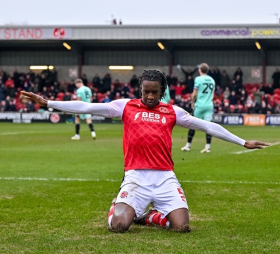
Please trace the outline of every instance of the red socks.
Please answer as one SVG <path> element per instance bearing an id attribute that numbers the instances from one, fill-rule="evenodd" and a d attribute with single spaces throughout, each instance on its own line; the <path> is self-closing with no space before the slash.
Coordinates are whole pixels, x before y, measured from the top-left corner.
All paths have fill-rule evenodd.
<path id="1" fill-rule="evenodd" d="M 149 223 L 155 224 L 156 225 L 160 225 L 162 227 L 168 228 L 169 226 L 169 222 L 166 217 L 162 218 L 161 217 L 161 213 L 155 212 L 150 215 L 148 219 Z"/>

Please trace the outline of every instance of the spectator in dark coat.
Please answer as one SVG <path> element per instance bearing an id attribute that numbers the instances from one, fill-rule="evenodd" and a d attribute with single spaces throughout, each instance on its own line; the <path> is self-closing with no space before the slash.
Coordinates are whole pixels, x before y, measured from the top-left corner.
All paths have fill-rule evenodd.
<path id="1" fill-rule="evenodd" d="M 230 87 L 230 81 L 231 83 L 229 76 L 226 71 L 227 70 L 223 70 L 221 73 L 220 77 L 220 81 L 222 89 L 225 90 L 226 87 Z"/>
<path id="2" fill-rule="evenodd" d="M 279 88 L 280 80 L 280 72 L 278 68 L 277 68 L 273 74 L 272 76 L 273 84 L 273 89 L 275 89 Z"/>
<path id="3" fill-rule="evenodd" d="M 138 79 L 136 75 L 134 74 L 131 79 L 130 81 L 130 85 L 133 89 L 134 88 L 138 86 Z"/>
<path id="4" fill-rule="evenodd" d="M 111 77 L 109 73 L 108 73 L 103 77 L 102 84 L 102 91 L 100 92 L 105 93 L 106 93 L 106 92 L 111 90 Z"/>
<path id="5" fill-rule="evenodd" d="M 192 76 L 190 75 L 189 75 L 185 84 L 186 84 L 187 88 L 187 93 L 192 93 L 193 92 L 194 84 L 194 80 Z"/>
<path id="6" fill-rule="evenodd" d="M 237 104 L 237 99 L 235 91 L 231 91 L 231 93 L 228 99 L 229 99 L 229 103 L 230 105 L 234 105 Z"/>
<path id="7" fill-rule="evenodd" d="M 7 95 L 7 89 L 3 83 L 0 85 L 0 101 L 5 100 L 5 99 Z"/>
<path id="8" fill-rule="evenodd" d="M 184 68 L 180 65 L 176 66 L 185 74 L 185 80 L 184 82 L 186 83 L 189 76 L 190 76 L 194 77 L 192 76 L 197 72 L 198 68 L 199 67 L 195 67 L 193 70 L 189 69 L 188 70 L 182 69 Z M 178 83 L 176 82 L 174 85 L 175 85 Z"/>
<path id="9" fill-rule="evenodd" d="M 99 91 L 101 91 L 101 80 L 98 74 L 96 74 L 93 78 L 92 82 L 93 86 L 94 87 Z"/>
<path id="10" fill-rule="evenodd" d="M 236 81 L 238 74 L 242 83 L 243 80 L 243 73 L 240 67 L 238 67 L 234 74 L 234 78 Z"/>

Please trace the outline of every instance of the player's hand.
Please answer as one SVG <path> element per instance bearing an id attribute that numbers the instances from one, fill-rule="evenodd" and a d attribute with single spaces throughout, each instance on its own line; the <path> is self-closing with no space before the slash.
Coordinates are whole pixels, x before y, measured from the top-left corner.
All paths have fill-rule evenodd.
<path id="1" fill-rule="evenodd" d="M 246 141 L 244 145 L 244 147 L 246 147 L 248 149 L 261 149 L 267 146 L 270 146 L 271 144 L 272 143 L 268 143 L 255 140 L 249 140 L 251 141 Z"/>
<path id="2" fill-rule="evenodd" d="M 36 103 L 40 105 L 41 106 L 46 107 L 47 105 L 47 100 L 40 96 L 31 92 L 21 91 L 21 94 L 27 98 L 34 101 Z"/>

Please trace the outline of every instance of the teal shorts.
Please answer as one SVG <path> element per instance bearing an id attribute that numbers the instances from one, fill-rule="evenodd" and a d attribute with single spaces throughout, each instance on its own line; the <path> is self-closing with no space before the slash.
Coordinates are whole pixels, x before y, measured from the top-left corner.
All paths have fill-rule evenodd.
<path id="1" fill-rule="evenodd" d="M 80 114 L 76 116 L 79 116 L 81 120 L 83 120 L 87 119 L 92 118 L 92 115 L 90 114 Z"/>
<path id="2" fill-rule="evenodd" d="M 196 117 L 207 121 L 211 121 L 212 120 L 213 112 L 213 106 L 204 107 L 200 106 L 195 106 L 194 111 L 194 117 Z"/>

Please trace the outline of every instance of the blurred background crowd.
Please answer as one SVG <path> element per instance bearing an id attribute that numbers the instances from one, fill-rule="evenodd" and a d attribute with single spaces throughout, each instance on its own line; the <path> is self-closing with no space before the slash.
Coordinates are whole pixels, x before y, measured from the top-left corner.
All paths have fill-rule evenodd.
<path id="1" fill-rule="evenodd" d="M 228 75 L 227 71 L 215 67 L 209 71 L 209 75 L 215 80 L 216 86 L 214 100 L 214 113 L 224 114 L 225 113 L 240 114 L 244 113 L 267 114 L 280 114 L 280 72 L 277 67 L 271 78 L 271 82 L 267 84 L 258 83 L 254 84 L 248 83 L 243 78 L 242 68 L 238 67 L 233 76 Z M 28 72 L 30 73 L 19 73 L 16 70 L 8 73 L 0 69 L 0 112 L 41 112 L 45 110 L 28 101 L 19 94 L 21 90 L 37 93 L 50 100 L 54 100 L 67 101 L 76 99 L 76 87 L 73 80 L 58 80 L 58 76 L 56 70 L 47 70 L 40 73 Z M 114 78 L 108 73 L 101 77 L 97 74 L 89 81 L 86 74 L 81 77 L 85 85 L 91 88 L 93 94 L 93 98 L 92 102 L 106 103 L 116 99 L 125 98 L 139 98 L 139 94 L 138 79 L 137 75 L 133 75 L 130 80 L 124 82 Z M 186 78 L 179 78 L 173 75 L 167 77 L 171 98 L 170 103 L 181 107 L 192 113 L 191 104 L 191 96 L 194 85 L 194 79 L 198 74 L 197 68 L 184 70 L 181 66 L 180 68 Z"/>

